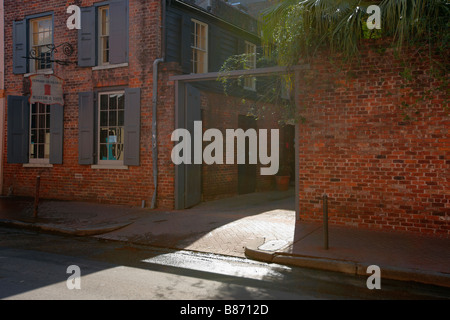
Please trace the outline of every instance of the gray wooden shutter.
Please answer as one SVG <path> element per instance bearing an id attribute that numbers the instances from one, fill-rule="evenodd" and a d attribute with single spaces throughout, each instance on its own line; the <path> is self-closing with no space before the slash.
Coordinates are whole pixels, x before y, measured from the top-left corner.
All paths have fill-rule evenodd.
<path id="1" fill-rule="evenodd" d="M 190 17 L 187 15 L 182 15 L 181 34 L 181 65 L 183 73 L 188 73 L 188 74 L 193 72 L 192 67 L 192 51 L 191 47 L 192 39 L 192 32 L 193 24 Z"/>
<path id="2" fill-rule="evenodd" d="M 110 35 L 109 39 L 110 47 L 110 64 L 116 64 L 123 63 L 127 62 L 128 54 L 128 0 L 114 0 L 110 2 L 109 11 L 110 9 Z"/>
<path id="3" fill-rule="evenodd" d="M 7 100 L 8 108 L 8 121 L 7 125 L 8 129 L 7 134 L 7 159 L 8 163 L 28 163 L 29 141 L 29 128 L 30 124 L 29 120 L 30 114 L 30 109 L 28 101 L 28 97 L 22 96 L 8 96 Z"/>
<path id="4" fill-rule="evenodd" d="M 27 55 L 27 24 L 25 20 L 20 21 L 14 21 L 13 24 L 13 74 L 25 74 L 27 71 L 27 59 L 23 58 Z"/>
<path id="5" fill-rule="evenodd" d="M 125 103 L 124 122 L 125 126 L 124 133 L 124 165 L 139 166 L 140 154 L 140 88 L 126 88 L 125 91 Z"/>
<path id="6" fill-rule="evenodd" d="M 222 65 L 221 56 L 220 43 L 221 45 L 221 36 L 220 29 L 214 25 L 210 25 L 208 29 L 209 31 L 209 38 L 208 45 L 209 45 L 208 52 L 209 50 L 208 58 L 209 67 L 208 65 L 208 71 L 215 72 L 219 71 Z"/>
<path id="7" fill-rule="evenodd" d="M 52 164 L 62 164 L 63 160 L 63 142 L 64 122 L 63 124 L 64 109 L 62 105 L 51 105 L 50 108 L 50 153 L 49 162 Z"/>
<path id="8" fill-rule="evenodd" d="M 245 40 L 241 38 L 237 38 L 237 54 L 240 55 L 245 54 Z"/>
<path id="9" fill-rule="evenodd" d="M 79 95 L 79 125 L 78 123 L 79 131 L 79 164 L 93 164 L 94 162 L 94 96 L 94 92 L 80 92 Z"/>
<path id="10" fill-rule="evenodd" d="M 185 207 L 188 208 L 198 204 L 201 200 L 201 176 L 202 164 L 187 164 L 185 167 Z M 194 121 L 201 121 L 201 111 L 200 107 L 201 101 L 200 91 L 191 85 L 186 85 L 186 128 L 190 133 L 192 138 L 191 141 L 191 146 L 192 148 L 191 153 L 194 159 L 194 145 L 193 141 L 194 133 Z"/>
<path id="11" fill-rule="evenodd" d="M 78 32 L 78 66 L 83 67 L 95 66 L 96 62 L 96 22 L 95 7 L 81 7 L 81 28 Z"/>

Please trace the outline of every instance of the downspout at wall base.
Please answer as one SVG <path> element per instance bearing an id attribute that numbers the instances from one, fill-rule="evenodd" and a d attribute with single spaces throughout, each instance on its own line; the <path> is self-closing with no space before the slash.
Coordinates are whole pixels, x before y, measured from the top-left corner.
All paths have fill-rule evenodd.
<path id="1" fill-rule="evenodd" d="M 152 101 L 153 105 L 152 114 L 152 149 L 153 169 L 154 191 L 151 204 L 151 209 L 156 208 L 156 202 L 158 183 L 158 152 L 157 129 L 157 117 L 158 83 L 158 64 L 165 61 L 163 58 L 159 58 L 154 61 L 153 66 L 153 88 Z"/>
<path id="2" fill-rule="evenodd" d="M 152 151 L 153 169 L 154 191 L 151 204 L 151 209 L 156 209 L 156 203 L 158 183 L 158 150 L 157 127 L 157 112 L 158 90 L 158 64 L 164 62 L 165 52 L 165 28 L 166 6 L 166 0 L 161 1 L 161 19 L 161 54 L 162 58 L 156 59 L 153 63 L 153 87 L 152 102 L 153 106 L 152 113 Z"/>
<path id="3" fill-rule="evenodd" d="M 4 31 L 3 33 L 4 27 L 4 1 L 0 0 L 0 30 L 2 30 L 0 37 L 0 68 L 1 66 L 0 75 L 0 195 L 2 194 L 3 186 L 3 160 L 4 156 L 3 152 L 4 146 L 4 131 L 5 111 L 5 107 L 4 74 Z"/>

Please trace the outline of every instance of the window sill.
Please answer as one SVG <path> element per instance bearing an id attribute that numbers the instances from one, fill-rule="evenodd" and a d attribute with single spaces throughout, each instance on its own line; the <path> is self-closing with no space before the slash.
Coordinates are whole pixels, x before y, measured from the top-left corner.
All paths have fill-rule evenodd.
<path id="1" fill-rule="evenodd" d="M 54 73 L 53 69 L 48 69 L 46 70 L 45 70 L 29 73 L 24 74 L 24 77 L 29 77 L 35 75 L 44 74 L 42 75 L 47 75 L 54 74 Z"/>
<path id="2" fill-rule="evenodd" d="M 52 168 L 53 166 L 53 164 L 43 163 L 26 163 L 22 165 L 24 166 L 22 167 L 27 168 Z"/>
<path id="3" fill-rule="evenodd" d="M 127 170 L 128 168 L 128 166 L 124 165 L 91 165 L 91 168 L 94 169 L 110 169 L 123 170 Z"/>
<path id="4" fill-rule="evenodd" d="M 118 68 L 123 67 L 128 67 L 128 63 L 123 63 L 119 64 L 111 64 L 98 66 L 92 67 L 92 69 L 93 71 L 98 70 L 102 70 Z"/>

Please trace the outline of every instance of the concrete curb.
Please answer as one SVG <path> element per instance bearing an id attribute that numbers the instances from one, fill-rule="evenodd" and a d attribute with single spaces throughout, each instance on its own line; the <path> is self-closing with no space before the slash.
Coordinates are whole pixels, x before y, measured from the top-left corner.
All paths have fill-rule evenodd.
<path id="1" fill-rule="evenodd" d="M 21 228 L 36 231 L 41 231 L 56 234 L 68 235 L 77 236 L 93 236 L 102 234 L 118 230 L 127 226 L 134 222 L 129 222 L 125 223 L 105 225 L 101 227 L 95 228 L 71 228 L 63 227 L 55 225 L 51 225 L 38 223 L 26 222 L 15 220 L 4 219 L 0 219 L 0 225 L 4 226 L 9 227 Z"/>
<path id="2" fill-rule="evenodd" d="M 271 252 L 258 249 L 261 244 L 261 239 L 248 244 L 244 251 L 247 258 L 265 262 L 323 270 L 328 271 L 345 273 L 351 275 L 363 276 L 367 277 L 371 274 L 366 272 L 369 264 L 365 263 L 328 258 L 297 255 L 293 255 L 278 251 Z M 450 288 L 450 273 L 437 272 L 387 266 L 380 266 L 381 278 L 403 281 L 409 281 Z"/>

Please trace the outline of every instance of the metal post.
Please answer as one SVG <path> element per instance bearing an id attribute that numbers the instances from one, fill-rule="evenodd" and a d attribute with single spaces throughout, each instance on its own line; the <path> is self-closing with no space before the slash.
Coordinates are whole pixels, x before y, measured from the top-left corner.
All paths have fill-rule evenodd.
<path id="1" fill-rule="evenodd" d="M 324 194 L 323 197 L 323 222 L 324 242 L 324 249 L 327 250 L 328 250 L 329 245 L 328 238 L 328 198 L 327 194 Z"/>
<path id="2" fill-rule="evenodd" d="M 40 176 L 37 176 L 36 181 L 36 190 L 35 194 L 34 209 L 34 217 L 37 218 L 38 212 L 39 197 L 40 181 Z"/>

